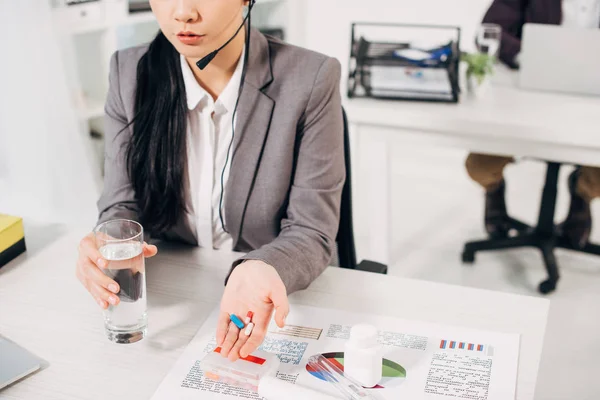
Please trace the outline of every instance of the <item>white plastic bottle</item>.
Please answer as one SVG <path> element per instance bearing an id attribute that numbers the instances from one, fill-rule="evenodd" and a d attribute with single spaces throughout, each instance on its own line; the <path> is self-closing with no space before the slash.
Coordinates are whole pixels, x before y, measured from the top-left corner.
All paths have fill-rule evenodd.
<path id="1" fill-rule="evenodd" d="M 349 340 L 345 343 L 344 358 L 344 373 L 355 380 L 363 386 L 368 388 L 376 386 L 382 378 L 382 349 L 377 340 L 378 334 L 375 326 L 363 324 L 352 326 Z"/>

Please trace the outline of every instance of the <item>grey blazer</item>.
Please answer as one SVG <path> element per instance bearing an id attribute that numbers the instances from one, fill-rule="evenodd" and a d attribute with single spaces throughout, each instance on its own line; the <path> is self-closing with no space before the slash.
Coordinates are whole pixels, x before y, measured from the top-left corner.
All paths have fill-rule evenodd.
<path id="1" fill-rule="evenodd" d="M 247 75 L 238 109 L 230 175 L 225 190 L 225 224 L 233 239 L 234 250 L 248 253 L 233 264 L 232 269 L 247 259 L 261 260 L 275 267 L 290 293 L 307 287 L 331 262 L 338 226 L 341 194 L 345 178 L 343 143 L 343 121 L 339 86 L 341 70 L 338 60 L 264 36 L 253 28 L 251 38 Z M 132 133 L 131 127 L 119 134 L 133 117 L 137 63 L 149 47 L 143 46 L 119 51 L 113 55 L 110 67 L 110 87 L 105 109 L 105 180 L 103 192 L 98 202 L 99 222 L 117 218 L 138 219 L 136 197 L 128 176 L 124 150 Z M 198 245 L 184 215 L 164 238 Z"/>

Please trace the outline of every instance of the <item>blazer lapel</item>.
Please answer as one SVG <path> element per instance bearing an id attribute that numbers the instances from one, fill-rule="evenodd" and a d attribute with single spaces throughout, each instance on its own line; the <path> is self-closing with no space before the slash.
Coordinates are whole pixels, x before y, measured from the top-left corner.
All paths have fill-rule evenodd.
<path id="1" fill-rule="evenodd" d="M 250 50 L 245 82 L 240 98 L 236 119 L 236 124 L 232 152 L 232 162 L 225 195 L 225 217 L 226 227 L 232 236 L 234 249 L 238 242 L 246 209 L 260 162 L 270 125 L 275 102 L 261 91 L 273 80 L 272 74 L 268 42 L 259 31 L 252 29 Z"/>

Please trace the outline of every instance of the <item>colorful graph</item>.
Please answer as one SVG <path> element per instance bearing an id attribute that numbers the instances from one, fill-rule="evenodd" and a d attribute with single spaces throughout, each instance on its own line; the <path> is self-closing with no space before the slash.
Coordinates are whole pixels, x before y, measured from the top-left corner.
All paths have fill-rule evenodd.
<path id="1" fill-rule="evenodd" d="M 400 365 L 388 359 L 383 359 L 382 366 L 382 375 L 383 377 L 379 385 L 375 386 L 375 388 L 382 388 L 399 385 L 406 377 L 406 370 Z M 344 352 L 333 352 L 331 353 L 327 353 L 321 354 L 326 358 L 336 365 L 342 370 L 344 369 Z M 310 374 L 319 379 L 325 380 L 321 373 L 316 371 L 307 365 L 306 369 Z"/>
<path id="2" fill-rule="evenodd" d="M 493 355 L 493 347 L 488 345 L 476 344 L 472 343 L 441 339 L 440 344 L 440 349 L 447 349 L 462 350 L 480 352 L 484 353 L 489 356 Z"/>

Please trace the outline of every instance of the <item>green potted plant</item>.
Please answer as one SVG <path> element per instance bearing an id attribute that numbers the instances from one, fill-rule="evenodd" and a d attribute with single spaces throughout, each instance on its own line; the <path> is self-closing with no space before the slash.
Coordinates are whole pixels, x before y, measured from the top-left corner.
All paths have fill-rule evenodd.
<path id="1" fill-rule="evenodd" d="M 483 87 L 489 83 L 489 77 L 493 74 L 494 70 L 495 57 L 482 53 L 462 53 L 461 60 L 467 64 L 466 76 L 467 80 L 467 87 L 468 91 L 474 94 L 481 92 Z"/>

